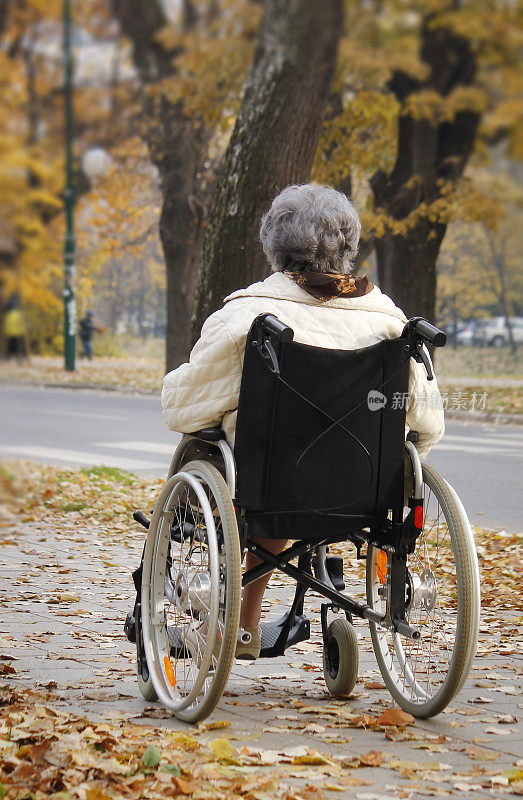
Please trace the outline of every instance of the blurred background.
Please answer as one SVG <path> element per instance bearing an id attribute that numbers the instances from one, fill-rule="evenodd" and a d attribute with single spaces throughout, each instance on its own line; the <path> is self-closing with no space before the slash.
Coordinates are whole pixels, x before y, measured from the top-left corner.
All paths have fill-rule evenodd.
<path id="1" fill-rule="evenodd" d="M 523 9 L 515 0 L 323 0 L 81 0 L 0 0 L 0 276 L 1 354 L 11 377 L 30 369 L 56 376 L 63 368 L 65 286 L 70 370 L 99 367 L 103 382 L 132 383 L 130 359 L 149 359 L 152 365 L 141 383 L 156 388 L 163 372 L 184 361 L 204 319 L 230 291 L 268 274 L 257 242 L 259 216 L 284 184 L 311 180 L 336 186 L 352 197 L 362 217 L 363 233 L 358 265 L 410 314 L 418 313 L 437 321 L 467 359 L 448 368 L 462 374 L 465 362 L 476 372 L 515 374 L 519 369 L 518 345 L 523 341 L 523 78 L 522 73 Z M 91 320 L 94 362 L 82 348 L 86 317 Z"/>

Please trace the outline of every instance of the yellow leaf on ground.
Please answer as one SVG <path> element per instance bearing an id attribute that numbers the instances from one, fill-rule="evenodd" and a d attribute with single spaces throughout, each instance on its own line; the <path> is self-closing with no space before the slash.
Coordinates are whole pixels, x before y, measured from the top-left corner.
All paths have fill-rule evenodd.
<path id="1" fill-rule="evenodd" d="M 308 765 L 319 765 L 328 764 L 332 766 L 338 766 L 333 761 L 315 750 L 309 750 L 307 754 L 294 756 L 292 759 L 292 764 L 297 765 L 297 764 Z"/>
<path id="2" fill-rule="evenodd" d="M 209 731 L 230 727 L 231 723 L 230 721 L 221 721 L 217 720 L 209 723 L 205 723 L 199 726 L 204 730 Z"/>
<path id="3" fill-rule="evenodd" d="M 209 745 L 210 748 L 216 760 L 218 760 L 220 763 L 240 765 L 237 755 L 235 748 L 231 744 L 229 740 L 225 738 L 215 738 Z"/>

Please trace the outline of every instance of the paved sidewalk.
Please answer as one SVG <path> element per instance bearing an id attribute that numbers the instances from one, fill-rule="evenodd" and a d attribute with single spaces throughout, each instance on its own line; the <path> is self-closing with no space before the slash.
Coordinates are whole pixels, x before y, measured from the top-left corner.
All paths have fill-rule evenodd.
<path id="1" fill-rule="evenodd" d="M 237 749 L 244 744 L 257 750 L 282 752 L 305 745 L 327 754 L 343 765 L 346 789 L 325 767 L 311 766 L 294 767 L 291 777 L 296 784 L 322 788 L 324 795 L 367 799 L 392 797 L 416 798 L 453 796 L 464 791 L 472 798 L 501 797 L 523 792 L 502 773 L 523 763 L 523 736 L 519 719 L 523 714 L 522 617 L 510 612 L 489 612 L 483 620 L 479 653 L 468 683 L 449 709 L 434 719 L 416 722 L 405 729 L 374 730 L 350 726 L 342 717 L 348 711 L 375 717 L 393 705 L 388 690 L 382 689 L 366 624 L 357 625 L 360 638 L 360 677 L 353 699 L 335 702 L 326 692 L 322 674 L 318 597 L 312 596 L 308 611 L 313 623 L 313 639 L 288 651 L 285 657 L 248 664 L 236 662 L 226 693 L 211 719 L 231 721 L 226 731 L 197 732 L 201 742 L 225 735 Z M 117 716 L 185 731 L 189 729 L 159 707 L 148 706 L 140 696 L 134 674 L 134 650 L 123 637 L 122 622 L 133 598 L 129 572 L 139 560 L 143 539 L 139 531 L 118 539 L 92 523 L 62 532 L 46 522 L 44 514 L 24 523 L 7 518 L 0 528 L 0 650 L 17 672 L 7 677 L 11 684 L 49 689 L 54 706 L 94 718 Z M 267 595 L 269 616 L 280 616 L 290 589 L 283 581 L 275 581 Z M 278 756 L 268 754 L 268 764 Z M 500 614 L 504 624 L 495 622 Z"/>

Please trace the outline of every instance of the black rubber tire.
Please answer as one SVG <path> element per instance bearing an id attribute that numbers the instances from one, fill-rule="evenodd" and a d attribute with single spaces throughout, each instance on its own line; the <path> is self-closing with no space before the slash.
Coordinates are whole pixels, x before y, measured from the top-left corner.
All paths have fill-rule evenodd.
<path id="1" fill-rule="evenodd" d="M 461 688 L 469 673 L 476 649 L 480 614 L 479 574 L 474 541 L 466 513 L 454 489 L 430 465 L 422 464 L 424 497 L 430 499 L 431 492 L 441 509 L 441 529 L 449 531 L 449 546 L 452 550 L 456 577 L 456 631 L 448 663 L 441 671 L 441 684 L 429 694 L 430 675 L 436 676 L 437 649 L 431 645 L 427 656 L 424 642 L 436 638 L 443 622 L 450 621 L 451 607 L 440 611 L 441 622 L 438 628 L 431 617 L 417 643 L 405 639 L 405 652 L 400 635 L 387 631 L 370 621 L 370 631 L 375 654 L 383 679 L 394 699 L 401 708 L 419 718 L 428 718 L 442 711 Z M 378 550 L 369 545 L 367 556 L 367 603 L 375 609 L 375 560 Z M 426 519 L 427 509 L 425 506 L 423 529 L 416 543 L 415 551 L 408 560 L 415 565 L 423 556 L 425 527 L 431 532 L 435 524 Z M 422 667 L 430 661 L 430 667 L 425 678 L 427 689 L 426 696 L 414 696 L 415 674 L 418 667 Z M 449 572 L 442 572 L 444 583 L 450 582 Z M 444 653 L 450 649 L 446 637 Z M 398 663 L 407 665 L 398 671 Z M 424 640 L 427 629 L 430 638 Z M 416 620 L 408 619 L 416 627 Z M 414 673 L 414 678 L 406 679 Z"/>
<path id="2" fill-rule="evenodd" d="M 184 466 L 182 471 L 168 480 L 160 493 L 155 505 L 145 551 L 142 584 L 142 605 L 144 644 L 149 670 L 154 669 L 152 686 L 160 701 L 181 720 L 192 723 L 202 720 L 212 712 L 223 694 L 234 658 L 237 642 L 241 601 L 241 556 L 235 510 L 225 481 L 214 465 L 201 461 L 192 461 Z M 173 671 L 174 681 L 169 684 L 167 669 L 172 668 L 166 618 L 161 626 L 152 622 L 150 609 L 154 603 L 163 603 L 165 569 L 168 547 L 169 528 L 163 523 L 171 512 L 182 513 L 175 507 L 177 492 L 199 484 L 201 496 L 196 505 L 204 501 L 207 507 L 206 513 L 212 518 L 210 500 L 215 511 L 214 522 L 219 521 L 223 549 L 218 555 L 223 562 L 219 572 L 226 575 L 227 587 L 219 606 L 214 605 L 215 613 L 220 615 L 223 631 L 221 647 L 217 656 L 212 653 L 211 645 L 206 645 L 204 657 L 181 657 L 180 661 L 178 682 Z M 193 683 L 201 688 L 184 696 L 173 689 L 190 669 L 194 678 Z M 212 535 L 202 553 L 218 548 L 216 525 L 211 524 L 206 536 Z M 152 698 L 147 681 L 141 690 L 146 699 Z M 220 595 L 216 583 L 213 605 Z M 218 575 L 217 560 L 213 575 Z M 209 669 L 209 657 L 214 668 Z M 178 616 L 185 619 L 183 611 Z"/>
<path id="3" fill-rule="evenodd" d="M 359 662 L 358 642 L 356 632 L 352 624 L 342 617 L 338 617 L 330 623 L 328 629 L 329 647 L 323 649 L 323 667 L 326 686 L 330 693 L 335 696 L 343 696 L 351 694 L 357 681 Z"/>

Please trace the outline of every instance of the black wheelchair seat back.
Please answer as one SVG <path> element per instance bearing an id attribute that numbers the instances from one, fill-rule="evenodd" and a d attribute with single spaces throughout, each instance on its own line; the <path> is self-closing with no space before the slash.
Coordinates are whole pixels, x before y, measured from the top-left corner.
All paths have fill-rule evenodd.
<path id="1" fill-rule="evenodd" d="M 250 533 L 262 536 L 297 539 L 322 538 L 327 530 L 332 535 L 378 523 L 391 508 L 402 507 L 405 428 L 405 398 L 407 393 L 410 357 L 403 338 L 388 340 L 360 349 L 347 351 L 313 347 L 292 341 L 292 330 L 281 325 L 273 331 L 269 322 L 275 318 L 263 315 L 255 320 L 248 335 L 241 385 L 234 452 L 237 469 L 236 507 L 246 509 Z"/>

